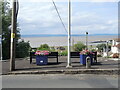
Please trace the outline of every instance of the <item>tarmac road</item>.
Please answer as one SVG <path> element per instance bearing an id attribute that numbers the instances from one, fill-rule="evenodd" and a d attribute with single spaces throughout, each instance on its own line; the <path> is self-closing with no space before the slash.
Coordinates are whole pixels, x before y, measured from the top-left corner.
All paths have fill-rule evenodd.
<path id="1" fill-rule="evenodd" d="M 52 75 L 54 74 L 47 74 L 45 75 L 3 75 L 2 78 L 2 88 L 118 88 L 118 76 L 108 75 L 95 75 L 79 74 L 74 75 L 66 74 L 68 75 L 59 74 L 61 75 L 56 74 Z"/>

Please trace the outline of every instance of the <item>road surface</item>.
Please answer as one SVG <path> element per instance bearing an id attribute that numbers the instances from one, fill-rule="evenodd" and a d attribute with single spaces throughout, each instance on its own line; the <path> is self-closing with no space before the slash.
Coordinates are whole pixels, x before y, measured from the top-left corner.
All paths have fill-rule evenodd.
<path id="1" fill-rule="evenodd" d="M 76 75 L 59 75 L 47 74 L 45 75 L 11 75 L 7 76 L 9 75 L 2 76 L 2 88 L 118 88 L 118 76 L 101 75 L 88 75 L 84 74 L 78 75 L 80 74 Z"/>

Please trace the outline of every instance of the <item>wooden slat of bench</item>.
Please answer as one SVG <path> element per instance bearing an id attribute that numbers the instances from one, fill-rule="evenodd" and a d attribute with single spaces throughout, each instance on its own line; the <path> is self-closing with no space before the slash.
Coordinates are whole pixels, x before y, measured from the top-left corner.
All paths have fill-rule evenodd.
<path id="1" fill-rule="evenodd" d="M 58 52 L 52 52 L 47 56 L 58 56 Z"/>
<path id="2" fill-rule="evenodd" d="M 81 52 L 70 52 L 71 57 L 70 55 L 70 57 L 73 58 L 80 58 L 80 54 L 79 53 Z"/>
<path id="3" fill-rule="evenodd" d="M 69 58 L 80 58 L 80 56 L 72 56 Z"/>

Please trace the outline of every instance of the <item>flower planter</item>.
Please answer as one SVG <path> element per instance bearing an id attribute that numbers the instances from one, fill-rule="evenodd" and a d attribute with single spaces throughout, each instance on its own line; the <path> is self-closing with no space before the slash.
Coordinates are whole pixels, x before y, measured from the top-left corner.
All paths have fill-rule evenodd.
<path id="1" fill-rule="evenodd" d="M 37 55 L 36 58 L 36 64 L 39 65 L 47 65 L 48 63 L 48 57 L 44 55 Z"/>
<path id="2" fill-rule="evenodd" d="M 93 55 L 91 55 L 93 54 L 89 55 L 80 54 L 80 64 L 85 65 L 86 65 L 86 57 L 90 56 L 89 57 L 91 58 L 91 64 L 93 64 Z"/>

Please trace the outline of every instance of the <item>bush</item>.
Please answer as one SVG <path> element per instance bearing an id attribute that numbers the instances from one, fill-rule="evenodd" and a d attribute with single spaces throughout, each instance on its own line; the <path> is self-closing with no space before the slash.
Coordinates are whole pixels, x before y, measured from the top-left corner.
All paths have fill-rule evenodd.
<path id="1" fill-rule="evenodd" d="M 97 47 L 99 52 L 100 51 L 102 50 L 102 52 L 105 47 L 106 49 L 106 44 L 99 44 L 95 47 Z"/>
<path id="2" fill-rule="evenodd" d="M 55 52 L 56 51 L 54 47 L 50 47 L 50 50 L 51 52 Z"/>
<path id="3" fill-rule="evenodd" d="M 98 54 L 97 57 L 102 57 L 102 55 Z"/>
<path id="4" fill-rule="evenodd" d="M 58 55 L 63 56 L 67 56 L 68 52 L 67 51 L 63 51 L 58 53 L 60 54 Z"/>
<path id="5" fill-rule="evenodd" d="M 40 45 L 41 46 L 37 49 L 40 50 L 46 50 L 50 51 L 50 46 L 49 48 L 48 44 L 44 44 Z"/>
<path id="6" fill-rule="evenodd" d="M 23 58 L 29 56 L 30 45 L 29 42 L 25 42 L 24 40 L 22 41 L 17 44 L 16 51 L 16 58 Z"/>
<path id="7" fill-rule="evenodd" d="M 78 42 L 78 43 L 74 45 L 74 51 L 80 52 L 81 51 L 87 47 L 81 42 Z"/>

